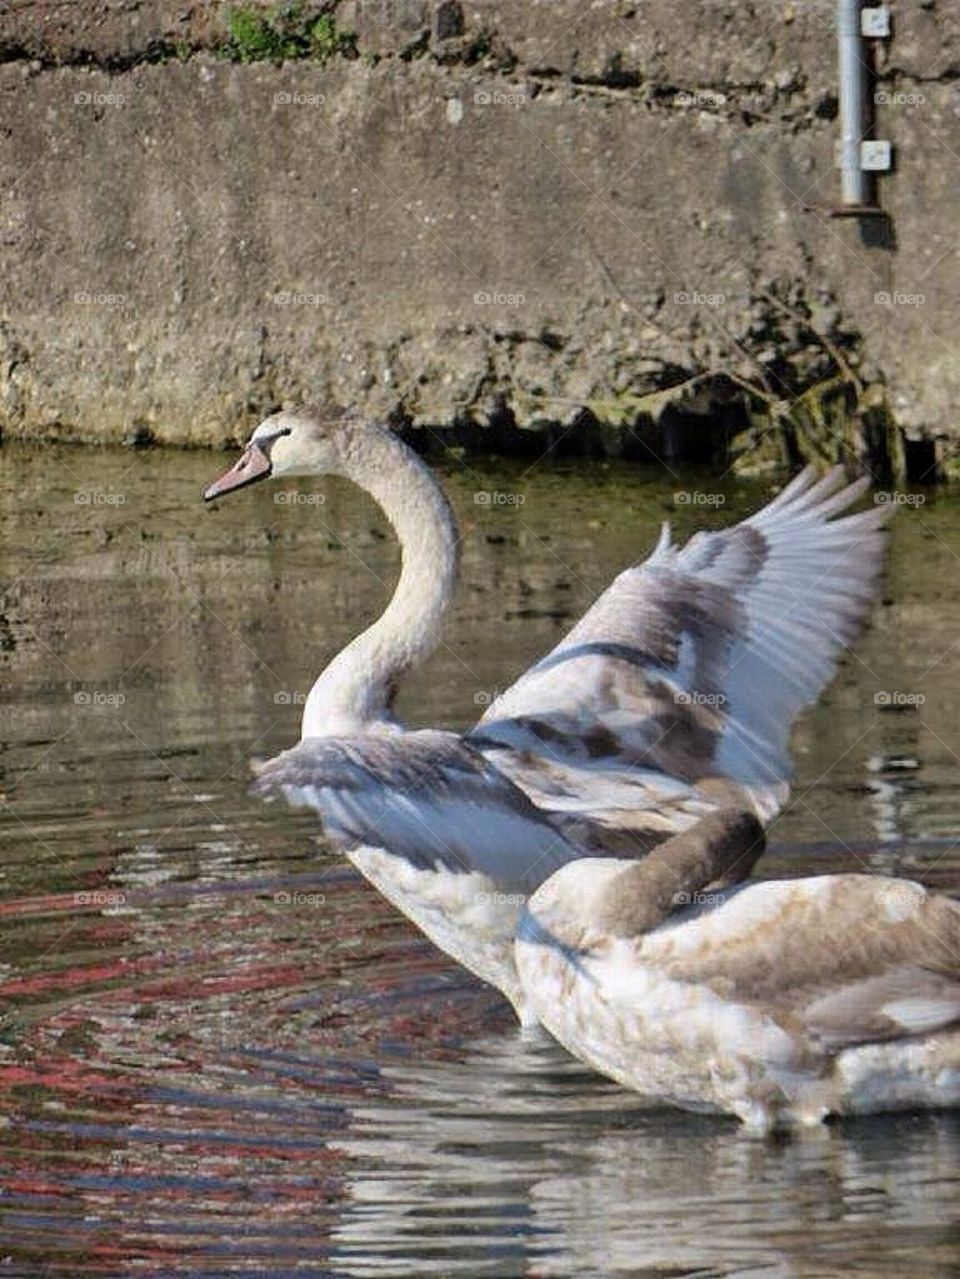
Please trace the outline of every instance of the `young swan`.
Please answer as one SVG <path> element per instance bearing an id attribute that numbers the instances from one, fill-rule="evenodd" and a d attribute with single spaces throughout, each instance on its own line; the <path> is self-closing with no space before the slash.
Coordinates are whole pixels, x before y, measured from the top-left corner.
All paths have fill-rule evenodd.
<path id="1" fill-rule="evenodd" d="M 883 558 L 888 505 L 850 513 L 867 481 L 847 485 L 841 467 L 820 476 L 808 467 L 763 508 L 738 524 L 675 544 L 666 526 L 649 558 L 623 570 L 558 644 L 492 703 L 469 733 L 404 732 L 392 709 L 397 685 L 434 648 L 455 588 L 459 535 L 448 501 L 427 466 L 391 432 L 339 408 L 316 406 L 273 414 L 256 427 L 239 459 L 203 492 L 208 501 L 273 477 L 337 475 L 366 490 L 383 509 L 403 549 L 397 588 L 383 614 L 345 647 L 320 674 L 305 701 L 300 742 L 259 769 L 257 793 L 316 810 L 329 841 L 343 849 L 358 870 L 437 945 L 506 995 L 525 1024 L 532 1016 L 517 973 L 513 945 L 522 902 L 562 865 L 589 855 L 634 857 L 719 808 L 732 805 L 771 820 L 790 789 L 790 729 L 801 709 L 816 700 L 873 603 Z"/>
<path id="2" fill-rule="evenodd" d="M 960 905 L 913 882 L 869 875 L 838 875 L 757 883 L 726 891 L 703 893 L 704 886 L 753 864 L 763 847 L 763 835 L 752 816 L 724 811 L 662 844 L 640 864 L 611 859 L 580 860 L 561 867 L 530 899 L 515 942 L 517 965 L 527 998 L 543 1024 L 569 1051 L 602 1073 L 646 1095 L 684 1108 L 732 1112 L 754 1131 L 817 1123 L 829 1115 L 960 1104 Z"/>

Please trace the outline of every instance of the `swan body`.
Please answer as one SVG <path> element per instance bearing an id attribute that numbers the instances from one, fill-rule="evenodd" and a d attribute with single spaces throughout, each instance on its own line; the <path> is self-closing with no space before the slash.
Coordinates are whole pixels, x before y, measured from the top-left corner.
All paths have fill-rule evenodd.
<path id="1" fill-rule="evenodd" d="M 798 712 L 817 698 L 872 604 L 883 558 L 885 506 L 848 514 L 866 483 L 845 484 L 840 467 L 819 478 L 808 468 L 754 517 L 721 532 L 698 534 L 678 548 L 666 529 L 649 559 L 621 573 L 564 640 L 490 706 L 480 722 L 464 735 L 405 733 L 391 710 L 398 680 L 433 649 L 456 585 L 458 536 L 450 506 L 428 468 L 393 433 L 337 410 L 308 409 L 272 415 L 256 427 L 240 460 L 204 492 L 208 500 L 269 476 L 337 474 L 368 490 L 382 506 L 403 545 L 399 585 L 383 616 L 339 654 L 317 680 L 305 704 L 300 743 L 261 768 L 256 789 L 317 810 L 327 835 L 383 893 L 438 945 L 506 994 L 524 1022 L 534 1018 L 511 942 L 526 898 L 564 863 L 605 856 L 635 858 L 722 808 L 749 810 L 766 821 L 782 806 L 790 784 L 789 733 Z"/>
<path id="2" fill-rule="evenodd" d="M 567 863 L 531 897 L 515 940 L 519 976 L 536 1017 L 567 1049 L 600 1072 L 652 1098 L 687 1108 L 731 1112 L 754 1130 L 815 1124 L 829 1115 L 960 1104 L 960 904 L 911 882 L 856 874 L 751 883 L 715 894 L 700 891 L 713 871 L 672 876 L 683 909 L 651 908 L 650 866 L 612 859 Z M 668 870 L 689 834 L 660 845 L 649 860 Z"/>
<path id="3" fill-rule="evenodd" d="M 513 960 L 513 938 L 521 908 L 535 888 L 554 870 L 590 850 L 570 839 L 522 791 L 478 752 L 454 734 L 428 730 L 399 735 L 368 732 L 350 737 L 309 739 L 261 766 L 253 790 L 270 800 L 278 791 L 295 807 L 309 807 L 322 814 L 326 836 L 343 849 L 353 865 L 445 952 L 507 996 L 523 1025 L 534 1023 Z"/>

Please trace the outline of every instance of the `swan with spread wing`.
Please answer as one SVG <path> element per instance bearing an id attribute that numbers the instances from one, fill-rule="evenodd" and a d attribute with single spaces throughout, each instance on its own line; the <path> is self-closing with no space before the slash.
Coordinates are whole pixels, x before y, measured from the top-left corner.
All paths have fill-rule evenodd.
<path id="1" fill-rule="evenodd" d="M 400 580 L 384 614 L 344 649 L 319 676 L 305 703 L 300 743 L 262 766 L 254 786 L 260 794 L 317 810 L 326 833 L 362 873 L 443 949 L 508 996 L 522 1022 L 537 1020 L 517 973 L 513 941 L 523 902 L 559 868 L 585 857 L 639 857 L 713 812 L 747 810 L 766 822 L 779 810 L 789 790 L 789 733 L 798 713 L 817 698 L 872 605 L 884 555 L 883 506 L 849 514 L 867 482 L 845 483 L 840 467 L 820 477 L 807 468 L 758 514 L 725 531 L 696 534 L 684 547 L 673 545 L 666 527 L 650 558 L 622 572 L 566 637 L 490 706 L 470 732 L 404 731 L 392 712 L 396 684 L 434 648 L 456 585 L 459 534 L 450 506 L 427 465 L 389 430 L 333 409 L 278 412 L 257 425 L 239 461 L 204 491 L 208 501 L 267 477 L 338 474 L 368 491 L 388 516 L 403 548 Z"/>

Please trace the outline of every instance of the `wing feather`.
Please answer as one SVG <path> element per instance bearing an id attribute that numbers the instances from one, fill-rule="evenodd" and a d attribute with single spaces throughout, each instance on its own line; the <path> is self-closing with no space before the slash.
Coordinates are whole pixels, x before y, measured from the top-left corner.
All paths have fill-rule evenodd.
<path id="1" fill-rule="evenodd" d="M 352 737 L 306 739 L 260 767 L 252 791 L 267 798 L 282 794 L 292 806 L 313 808 L 323 819 L 324 833 L 338 848 L 381 847 L 419 869 L 444 869 L 460 875 L 479 872 L 500 883 L 532 889 L 561 865 L 586 853 L 537 810 L 526 794 L 453 734 L 426 731 L 401 734 L 369 734 Z"/>
<path id="2" fill-rule="evenodd" d="M 732 783 L 762 819 L 769 820 L 785 801 L 790 773 L 789 734 L 799 712 L 817 699 L 872 606 L 883 562 L 887 506 L 846 514 L 869 485 L 864 479 L 846 485 L 841 467 L 819 476 L 809 467 L 756 515 L 724 531 L 697 533 L 683 548 L 673 545 L 666 526 L 650 558 L 620 575 L 557 647 L 494 702 L 467 738 L 539 800 L 538 773 L 549 759 L 552 788 L 569 810 L 577 797 L 583 817 L 611 826 L 629 825 L 631 808 L 643 808 L 657 771 L 681 780 L 689 786 L 689 805 L 677 809 L 676 826 L 696 818 L 704 781 Z M 616 771 L 623 802 L 604 807 L 601 777 Z M 631 803 L 624 770 L 634 770 L 636 782 Z"/>
<path id="3" fill-rule="evenodd" d="M 832 1051 L 854 1044 L 935 1031 L 960 1021 L 960 904 L 912 882 L 852 874 L 765 882 L 729 892 L 725 903 L 672 931 L 670 924 L 637 940 L 637 956 L 679 981 L 707 985 L 727 1000 L 771 1011 Z"/>

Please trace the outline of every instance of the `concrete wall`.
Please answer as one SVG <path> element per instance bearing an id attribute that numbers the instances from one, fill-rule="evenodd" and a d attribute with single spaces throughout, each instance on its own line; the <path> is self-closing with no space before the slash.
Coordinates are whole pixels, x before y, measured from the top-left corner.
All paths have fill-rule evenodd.
<path id="1" fill-rule="evenodd" d="M 473 4 L 364 0 L 336 5 L 335 22 L 356 39 L 328 61 L 230 62 L 226 6 L 121 0 L 66 6 L 18 0 L 0 10 L 2 149 L 0 153 L 0 424 L 9 435 L 215 443 L 236 437 L 273 405 L 322 395 L 429 424 L 531 428 L 601 447 L 673 448 L 657 421 L 668 404 L 680 437 L 744 429 L 744 440 L 805 406 L 799 450 L 835 454 L 845 445 L 904 466 L 886 428 L 890 415 L 905 437 L 935 439 L 944 469 L 950 470 L 960 376 L 953 312 L 958 286 L 960 8 L 930 2 L 897 8 L 895 40 L 877 56 L 877 133 L 896 142 L 898 170 L 878 183 L 884 219 L 837 219 L 835 44 L 832 1 L 720 3 L 715 0 L 502 0 Z"/>

